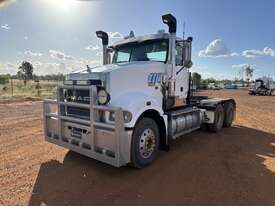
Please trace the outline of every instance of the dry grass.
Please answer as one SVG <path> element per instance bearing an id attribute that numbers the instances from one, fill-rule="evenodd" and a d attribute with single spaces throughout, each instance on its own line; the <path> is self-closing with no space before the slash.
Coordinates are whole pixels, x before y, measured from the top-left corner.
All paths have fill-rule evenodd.
<path id="1" fill-rule="evenodd" d="M 9 101 L 14 100 L 35 99 L 40 99 L 53 97 L 53 95 L 55 91 L 58 84 L 58 82 L 56 81 L 40 81 L 39 83 L 32 81 L 28 81 L 26 85 L 27 86 L 25 86 L 23 81 L 19 80 L 13 80 L 11 83 L 11 80 L 8 84 L 2 85 L 0 85 L 0 100 Z"/>

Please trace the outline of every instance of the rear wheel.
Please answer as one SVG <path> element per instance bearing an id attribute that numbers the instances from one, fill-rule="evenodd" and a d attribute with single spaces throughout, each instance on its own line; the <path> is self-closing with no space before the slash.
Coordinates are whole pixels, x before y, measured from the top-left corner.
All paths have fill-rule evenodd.
<path id="1" fill-rule="evenodd" d="M 231 127 L 234 117 L 234 106 L 232 102 L 229 102 L 225 104 L 224 107 L 224 121 L 223 126 L 229 128 L 227 127 Z"/>
<path id="2" fill-rule="evenodd" d="M 139 168 L 143 168 L 152 163 L 156 158 L 158 152 L 159 142 L 159 131 L 158 127 L 156 123 L 153 119 L 149 118 L 143 118 L 141 119 L 140 119 L 135 127 L 134 132 L 132 137 L 131 154 L 131 165 L 134 167 Z"/>
<path id="3" fill-rule="evenodd" d="M 223 128 L 224 118 L 224 110 L 221 104 L 220 104 L 218 105 L 217 106 L 215 112 L 215 117 L 214 122 L 213 124 L 209 124 L 208 127 L 209 131 L 214 132 L 218 132 Z"/>

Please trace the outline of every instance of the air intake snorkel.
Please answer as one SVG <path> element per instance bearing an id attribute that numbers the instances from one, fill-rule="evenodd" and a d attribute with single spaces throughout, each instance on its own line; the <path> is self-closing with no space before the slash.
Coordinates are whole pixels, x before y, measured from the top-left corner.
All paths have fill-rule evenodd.
<path id="1" fill-rule="evenodd" d="M 163 23 L 168 25 L 169 29 L 169 33 L 171 34 L 172 33 L 176 34 L 177 30 L 177 21 L 175 17 L 171 14 L 167 14 L 162 16 Z"/>
<path id="2" fill-rule="evenodd" d="M 103 31 L 97 31 L 96 34 L 98 38 L 102 39 L 103 51 L 103 65 L 105 65 L 109 63 L 108 60 L 109 60 L 108 47 L 109 42 L 109 38 L 107 33 Z"/>
<path id="3" fill-rule="evenodd" d="M 170 77 L 174 76 L 173 69 L 174 71 L 175 63 L 175 43 L 176 39 L 177 25 L 177 21 L 175 17 L 171 14 L 165 14 L 167 15 L 163 15 L 162 18 L 163 23 L 167 25 L 169 29 L 169 53 L 167 61 L 167 63 L 171 65 L 173 67 L 168 70 L 170 71 L 167 71 L 168 76 Z"/>
<path id="4" fill-rule="evenodd" d="M 173 107 L 175 103 L 175 84 L 176 70 L 175 55 L 176 39 L 177 25 L 177 21 L 175 17 L 171 14 L 167 14 L 162 16 L 162 19 L 163 23 L 167 25 L 169 29 L 169 48 L 167 62 L 167 68 L 166 72 L 167 78 L 165 81 L 165 86 L 163 91 L 164 101 L 164 110 L 167 110 Z"/>

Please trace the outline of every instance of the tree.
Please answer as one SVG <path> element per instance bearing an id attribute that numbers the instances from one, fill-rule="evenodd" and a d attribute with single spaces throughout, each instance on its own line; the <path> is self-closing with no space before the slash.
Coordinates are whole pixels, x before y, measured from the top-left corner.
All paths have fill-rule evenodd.
<path id="1" fill-rule="evenodd" d="M 0 75 L 0 84 L 4 84 L 2 85 L 9 83 L 10 76 L 8 75 Z"/>
<path id="2" fill-rule="evenodd" d="M 215 83 L 216 85 L 217 81 L 217 80 L 211 77 L 212 78 L 209 78 L 202 80 L 202 83 L 208 85 L 210 83 Z"/>
<path id="3" fill-rule="evenodd" d="M 250 80 L 253 76 L 254 68 L 253 69 L 251 65 L 248 65 L 244 67 L 245 76 L 246 76 L 247 83 L 248 85 Z"/>
<path id="4" fill-rule="evenodd" d="M 24 81 L 24 85 L 26 86 L 28 80 L 32 79 L 33 77 L 33 65 L 30 63 L 26 61 L 23 61 L 21 65 L 20 65 L 18 69 L 20 70 L 18 71 L 17 75 L 19 79 L 23 79 Z"/>
<path id="5" fill-rule="evenodd" d="M 192 80 L 194 85 L 199 86 L 201 83 L 201 79 L 202 79 L 200 74 L 196 72 L 192 73 Z"/>

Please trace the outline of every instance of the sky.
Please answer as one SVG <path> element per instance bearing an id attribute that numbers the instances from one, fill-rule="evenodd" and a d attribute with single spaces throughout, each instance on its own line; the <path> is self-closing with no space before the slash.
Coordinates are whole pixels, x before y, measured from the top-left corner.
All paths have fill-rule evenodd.
<path id="1" fill-rule="evenodd" d="M 151 0 L 0 0 L 0 74 L 16 74 L 18 67 L 22 61 L 30 61 L 34 66 L 34 73 L 41 74 L 67 73 L 83 68 L 87 65 L 94 66 L 100 65 L 102 61 L 101 42 L 95 35 L 96 30 L 103 30 L 109 33 L 111 44 L 129 34 L 132 29 L 138 35 L 156 32 L 161 29 L 167 30 L 167 26 L 162 23 L 161 16 L 167 13 L 171 13 L 178 19 L 178 36 L 183 36 L 183 26 L 185 21 L 185 36 L 193 36 L 193 59 L 194 65 L 191 70 L 201 73 L 204 78 L 213 77 L 219 79 L 233 79 L 242 75 L 241 71 L 244 66 L 249 64 L 255 69 L 254 78 L 269 75 L 275 78 L 275 28 L 274 24 L 275 16 L 275 1 L 271 0 L 260 1 L 242 0 Z"/>

